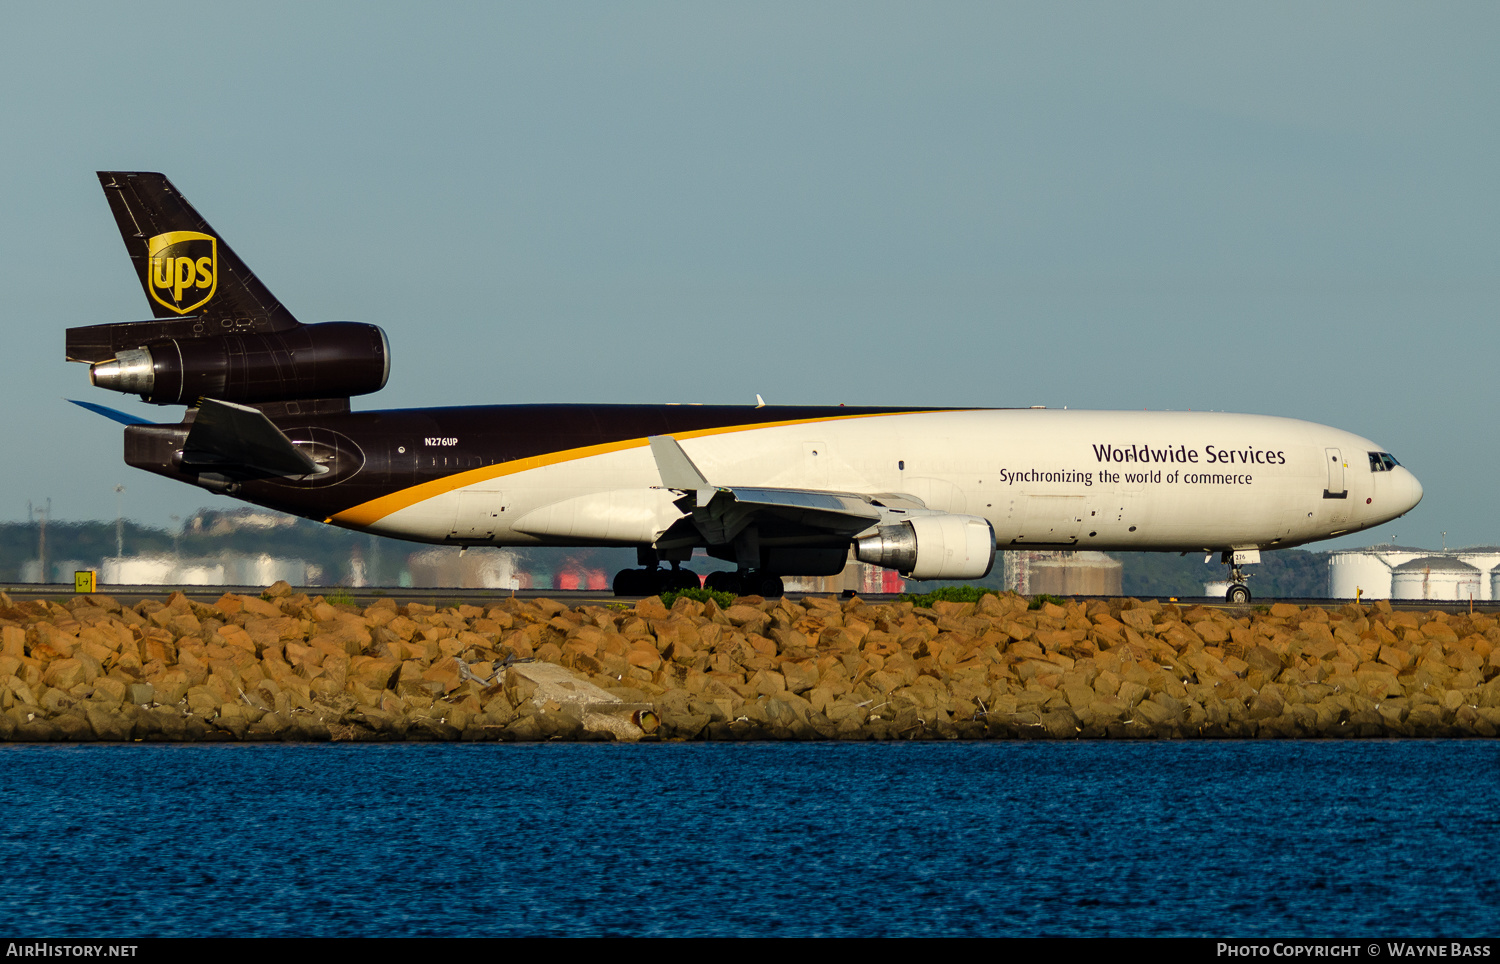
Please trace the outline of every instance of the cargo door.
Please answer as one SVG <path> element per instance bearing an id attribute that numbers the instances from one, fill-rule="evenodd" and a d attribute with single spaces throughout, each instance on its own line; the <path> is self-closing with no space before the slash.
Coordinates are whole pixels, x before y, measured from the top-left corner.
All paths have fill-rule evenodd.
<path id="1" fill-rule="evenodd" d="M 1345 484 L 1345 464 L 1339 449 L 1335 448 L 1325 449 L 1327 472 L 1327 486 L 1324 493 L 1324 498 L 1331 499 L 1347 499 L 1347 490 Z"/>
<path id="2" fill-rule="evenodd" d="M 1324 504 L 1326 525 L 1334 527 L 1346 524 L 1349 520 L 1351 508 L 1345 480 L 1347 466 L 1343 459 L 1339 449 L 1325 449 L 1325 458 L 1328 472 L 1326 489 L 1323 494 L 1325 500 Z M 1341 530 L 1335 529 L 1334 534 Z"/>

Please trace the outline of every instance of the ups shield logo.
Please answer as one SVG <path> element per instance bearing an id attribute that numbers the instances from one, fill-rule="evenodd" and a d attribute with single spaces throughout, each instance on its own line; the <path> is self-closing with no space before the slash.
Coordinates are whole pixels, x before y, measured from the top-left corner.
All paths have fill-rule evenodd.
<path id="1" fill-rule="evenodd" d="M 154 236 L 148 240 L 148 290 L 152 299 L 177 314 L 186 314 L 206 304 L 214 294 L 217 277 L 217 239 L 209 235 L 188 231 L 173 231 Z"/>

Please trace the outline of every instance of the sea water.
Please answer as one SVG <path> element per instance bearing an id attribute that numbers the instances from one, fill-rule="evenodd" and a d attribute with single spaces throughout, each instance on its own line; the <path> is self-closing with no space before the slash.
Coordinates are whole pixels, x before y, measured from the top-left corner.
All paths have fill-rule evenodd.
<path id="1" fill-rule="evenodd" d="M 14 937 L 557 935 L 862 935 L 1478 936 L 1496 932 L 1500 886 L 1500 741 L 771 743 L 743 744 L 44 745 L 0 747 L 0 920 Z"/>

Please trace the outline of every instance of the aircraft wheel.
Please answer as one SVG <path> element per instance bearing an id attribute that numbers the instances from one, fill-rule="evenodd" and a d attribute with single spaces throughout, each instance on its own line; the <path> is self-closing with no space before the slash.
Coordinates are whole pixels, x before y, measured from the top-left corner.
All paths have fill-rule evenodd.
<path id="1" fill-rule="evenodd" d="M 627 596 L 636 595 L 635 588 L 635 577 L 638 570 L 629 569 L 619 571 L 615 576 L 612 582 L 613 593 L 617 596 Z"/>
<path id="2" fill-rule="evenodd" d="M 760 596 L 770 599 L 783 597 L 785 591 L 783 580 L 776 576 L 762 576 L 756 581 Z"/>
<path id="3" fill-rule="evenodd" d="M 668 575 L 665 571 L 654 569 L 629 569 L 618 572 L 613 583 L 613 591 L 616 596 L 648 596 L 658 594 L 669 586 Z"/>
<path id="4" fill-rule="evenodd" d="M 1226 601 L 1232 604 L 1244 605 L 1249 603 L 1252 599 L 1250 591 L 1246 585 L 1239 583 L 1230 586 L 1226 594 Z"/>
<path id="5" fill-rule="evenodd" d="M 716 571 L 708 575 L 704 583 L 704 587 L 713 591 L 732 593 L 736 595 L 740 594 L 741 582 L 738 572 Z"/>
<path id="6" fill-rule="evenodd" d="M 684 569 L 667 572 L 665 581 L 667 588 L 679 591 L 686 589 L 696 589 L 701 587 L 700 577 L 692 571 Z"/>

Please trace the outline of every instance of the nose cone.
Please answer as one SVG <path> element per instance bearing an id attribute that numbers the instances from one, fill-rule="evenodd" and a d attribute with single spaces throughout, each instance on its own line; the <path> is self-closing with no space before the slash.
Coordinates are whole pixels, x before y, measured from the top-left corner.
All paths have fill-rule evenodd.
<path id="1" fill-rule="evenodd" d="M 1398 466 L 1393 473 L 1397 478 L 1401 487 L 1398 491 L 1398 503 L 1401 507 L 1400 514 L 1408 512 L 1420 502 L 1424 493 L 1422 485 L 1410 471 L 1403 467 Z"/>

